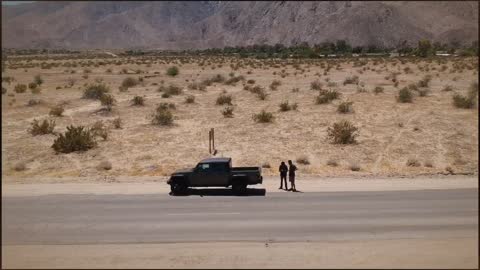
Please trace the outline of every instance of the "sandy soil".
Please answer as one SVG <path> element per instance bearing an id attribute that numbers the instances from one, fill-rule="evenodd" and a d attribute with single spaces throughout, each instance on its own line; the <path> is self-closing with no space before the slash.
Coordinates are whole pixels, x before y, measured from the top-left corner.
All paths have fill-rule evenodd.
<path id="1" fill-rule="evenodd" d="M 287 269 L 310 268 L 432 268 L 436 269 L 457 268 L 478 268 L 478 239 L 469 239 L 457 238 L 453 239 L 403 239 L 368 241 L 342 242 L 280 243 L 250 243 L 246 242 L 226 243 L 189 243 L 155 244 L 105 245 L 62 245 L 2 246 L 2 268 L 208 268 L 278 268 Z"/>
<path id="2" fill-rule="evenodd" d="M 8 184 L 2 184 L 2 196 L 35 196 L 55 194 L 156 194 L 166 194 L 170 192 L 170 187 L 165 183 L 166 179 L 157 177 L 117 177 L 115 178 L 107 178 L 103 181 L 86 178 L 81 180 L 76 178 L 65 179 L 59 178 L 6 179 Z M 420 190 L 431 189 L 447 189 L 478 188 L 478 177 L 454 176 L 433 177 L 427 178 L 378 178 L 374 179 L 364 178 L 319 178 L 311 176 L 304 176 L 297 179 L 297 190 L 304 192 L 327 192 L 350 191 Z M 265 188 L 267 193 L 276 192 L 286 192 L 278 189 L 280 180 L 276 177 L 266 177 L 262 185 L 249 186 L 249 188 Z"/>
<path id="3" fill-rule="evenodd" d="M 78 63 L 75 68 L 61 66 L 44 69 L 34 67 L 25 69 L 26 61 L 14 62 L 25 66 L 14 69 L 8 67 L 2 75 L 16 78 L 11 84 L 1 82 L 8 92 L 2 96 L 2 176 L 31 177 L 164 176 L 179 168 L 193 166 L 200 160 L 208 156 L 208 130 L 215 127 L 217 155 L 233 157 L 234 166 L 259 166 L 268 163 L 272 168 L 264 168 L 263 175 L 274 175 L 281 160 L 307 158 L 310 165 L 299 165 L 300 174 L 313 174 L 323 176 L 410 176 L 444 173 L 449 166 L 454 173 L 478 173 L 478 109 L 457 109 L 452 104 L 452 93 L 466 94 L 471 83 L 478 80 L 478 58 L 459 58 L 429 62 L 422 60 L 406 60 L 405 64 L 395 59 L 369 60 L 367 65 L 354 67 L 353 63 L 343 60 L 300 61 L 296 66 L 279 59 L 276 63 L 265 60 L 235 60 L 231 58 L 208 58 L 201 67 L 202 58 L 194 57 L 182 64 L 175 58 L 142 59 L 138 58 L 114 58 L 122 62 L 118 66 L 108 59 L 47 60 L 48 63 Z M 111 129 L 107 142 L 100 139 L 98 147 L 83 153 L 55 154 L 51 147 L 55 135 L 32 136 L 27 131 L 33 119 L 55 118 L 57 132 L 63 132 L 69 124 L 90 126 L 97 121 L 104 121 Z M 232 85 L 216 83 L 201 91 L 188 89 L 187 84 L 220 74 L 227 78 L 232 71 L 264 87 L 269 95 L 263 102 L 253 94 L 244 90 L 242 82 Z M 99 102 L 81 98 L 85 85 L 102 79 L 108 85 L 118 102 L 110 114 L 96 113 L 101 107 Z M 358 143 L 351 145 L 335 145 L 326 140 L 327 128 L 340 119 L 350 120 L 359 130 Z M 395 98 L 400 88 L 419 81 L 427 74 L 432 76 L 427 97 L 415 95 L 413 103 L 398 103 Z M 159 102 L 173 102 L 176 106 L 174 127 L 151 126 L 149 117 Z M 342 93 L 341 99 L 326 105 L 316 105 L 314 101 L 319 92 L 310 89 L 310 83 L 317 79 L 322 82 L 325 89 L 336 89 Z M 38 73 L 45 80 L 40 94 L 27 93 L 17 94 L 12 90 L 17 83 L 30 83 Z M 215 100 L 224 91 L 233 96 L 234 118 L 224 118 L 221 112 L 223 106 L 215 105 Z M 156 91 L 162 80 L 166 86 L 172 83 L 185 88 L 182 95 L 164 98 Z M 143 83 L 122 93 L 117 89 L 126 77 L 146 77 Z M 274 113 L 274 123 L 265 124 L 255 123 L 251 116 L 263 109 Z M 63 101 L 67 102 L 63 118 L 48 116 L 50 107 Z M 339 103 L 346 100 L 353 101 L 354 113 L 342 114 L 335 112 Z M 297 111 L 279 112 L 279 104 L 286 100 L 299 106 Z M 146 107 L 132 107 L 129 102 L 136 95 L 145 96 Z M 165 75 L 167 67 L 177 65 L 181 73 L 176 78 Z M 112 170 L 100 171 L 96 168 L 104 159 L 112 162 Z M 359 75 L 360 85 L 342 84 L 346 77 Z M 112 120 L 117 117 L 123 120 L 123 128 L 117 129 L 112 128 Z M 277 90 L 270 90 L 268 86 L 274 79 L 282 82 Z M 30 99 L 41 99 L 43 104 L 30 107 L 26 105 Z M 396 88 L 391 79 L 385 79 L 393 72 L 398 72 Z M 185 104 L 186 95 L 195 95 L 195 104 Z M 372 90 L 377 86 L 385 87 L 384 93 L 375 95 Z M 420 166 L 414 167 L 406 165 L 408 159 L 417 160 Z M 27 169 L 18 171 L 13 168 L 21 162 Z M 70 77 L 76 81 L 73 87 L 65 87 Z M 352 164 L 360 165 L 360 172 L 350 170 Z M 85 69 L 91 69 L 87 79 L 82 76 Z M 326 165 L 329 160 L 337 161 L 338 166 Z M 442 91 L 446 85 L 452 86 L 453 91 Z M 231 65 L 242 64 L 237 70 L 232 70 Z M 124 68 L 131 74 L 118 74 Z M 368 92 L 359 92 L 356 88 L 364 88 Z M 411 69 L 410 73 L 403 72 L 406 67 Z M 327 80 L 337 86 L 328 86 Z M 329 64 L 332 68 L 324 75 Z M 97 65 L 101 60 L 107 64 Z"/>

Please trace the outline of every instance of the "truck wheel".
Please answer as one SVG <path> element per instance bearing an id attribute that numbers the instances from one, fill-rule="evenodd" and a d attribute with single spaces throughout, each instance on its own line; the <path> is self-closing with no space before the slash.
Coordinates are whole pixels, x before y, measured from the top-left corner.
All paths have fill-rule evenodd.
<path id="1" fill-rule="evenodd" d="M 183 183 L 175 182 L 170 185 L 171 189 L 171 192 L 174 194 L 179 194 L 183 193 L 187 190 L 187 186 Z"/>
<path id="2" fill-rule="evenodd" d="M 236 183 L 232 185 L 232 189 L 235 194 L 238 195 L 244 195 L 246 193 L 247 185 L 242 183 Z"/>

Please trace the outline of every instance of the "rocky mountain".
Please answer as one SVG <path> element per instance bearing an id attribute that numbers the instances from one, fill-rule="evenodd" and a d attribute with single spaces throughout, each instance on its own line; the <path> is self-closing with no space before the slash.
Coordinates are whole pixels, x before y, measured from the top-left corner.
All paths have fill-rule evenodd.
<path id="1" fill-rule="evenodd" d="M 374 45 L 392 47 L 404 41 L 413 44 L 422 39 L 451 43 L 469 44 L 478 39 L 478 2 L 452 1 L 446 2 L 418 1 L 384 1 L 342 1 L 303 2 L 283 1 L 272 2 L 264 1 L 147 1 L 143 2 L 129 1 L 42 1 L 32 3 L 10 6 L 2 6 L 2 46 L 8 48 L 64 48 L 71 49 L 94 48 L 115 48 L 200 49 L 212 47 L 281 43 L 285 45 L 290 45 L 302 42 L 317 43 L 344 39 L 354 46 Z"/>

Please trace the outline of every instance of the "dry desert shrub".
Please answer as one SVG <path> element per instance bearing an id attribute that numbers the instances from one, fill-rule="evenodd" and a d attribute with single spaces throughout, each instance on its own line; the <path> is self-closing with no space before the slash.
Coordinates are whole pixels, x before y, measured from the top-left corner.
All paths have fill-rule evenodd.
<path id="1" fill-rule="evenodd" d="M 232 97 L 229 95 L 221 94 L 221 95 L 217 97 L 216 101 L 216 105 L 223 105 L 227 104 L 228 105 L 232 105 Z"/>
<path id="2" fill-rule="evenodd" d="M 384 88 L 380 86 L 377 86 L 375 87 L 373 92 L 376 94 L 382 93 L 384 92 Z"/>
<path id="3" fill-rule="evenodd" d="M 407 166 L 412 167 L 417 167 L 421 166 L 420 162 L 416 159 L 414 158 L 409 158 L 406 163 Z"/>
<path id="4" fill-rule="evenodd" d="M 310 85 L 312 90 L 321 90 L 323 85 L 319 80 L 316 80 L 310 83 L 312 84 Z"/>
<path id="5" fill-rule="evenodd" d="M 316 104 L 323 104 L 330 103 L 331 101 L 336 99 L 339 98 L 340 94 L 338 91 L 334 90 L 320 90 L 319 94 L 316 98 Z"/>
<path id="6" fill-rule="evenodd" d="M 166 74 L 169 76 L 174 77 L 178 75 L 179 74 L 179 70 L 178 67 L 174 66 L 172 66 L 168 68 Z"/>
<path id="7" fill-rule="evenodd" d="M 359 82 L 359 77 L 356 75 L 351 76 L 353 77 L 348 77 L 344 80 L 343 85 L 352 84 L 358 84 Z"/>
<path id="8" fill-rule="evenodd" d="M 14 91 L 17 93 L 25 93 L 27 89 L 27 86 L 24 84 L 17 84 L 16 86 L 15 84 Z"/>
<path id="9" fill-rule="evenodd" d="M 109 92 L 109 87 L 104 84 L 91 84 L 93 85 L 88 85 L 83 94 L 83 98 L 88 99 L 100 99 L 101 97 Z"/>
<path id="10" fill-rule="evenodd" d="M 349 166 L 350 170 L 353 171 L 360 171 L 361 169 L 361 168 L 359 164 L 355 162 L 351 162 Z"/>
<path id="11" fill-rule="evenodd" d="M 185 99 L 185 103 L 190 104 L 195 103 L 195 96 L 191 95 L 187 96 Z"/>
<path id="12" fill-rule="evenodd" d="M 283 112 L 293 110 L 297 110 L 298 106 L 298 104 L 296 103 L 290 104 L 288 103 L 290 102 L 287 101 L 283 102 L 279 104 L 280 110 L 281 111 Z"/>
<path id="13" fill-rule="evenodd" d="M 353 102 L 343 102 L 341 103 L 340 103 L 337 109 L 337 112 L 342 113 L 349 113 L 353 112 L 352 106 Z"/>
<path id="14" fill-rule="evenodd" d="M 453 95 L 453 104 L 458 108 L 470 109 L 474 107 L 475 105 L 476 98 L 478 94 L 478 83 L 476 86 L 473 83 L 469 91 L 466 96 L 457 93 Z"/>
<path id="15" fill-rule="evenodd" d="M 14 170 L 17 171 L 23 171 L 27 169 L 26 166 L 25 162 L 19 162 L 14 165 Z"/>
<path id="16" fill-rule="evenodd" d="M 280 84 L 282 83 L 278 80 L 273 80 L 269 87 L 272 91 L 273 91 L 277 90 L 278 86 L 282 85 Z"/>
<path id="17" fill-rule="evenodd" d="M 226 106 L 222 112 L 222 115 L 226 118 L 232 118 L 233 116 L 233 112 L 234 108 L 231 106 L 227 106 L 227 108 Z"/>
<path id="18" fill-rule="evenodd" d="M 120 129 L 122 126 L 122 121 L 120 117 L 117 117 L 119 118 L 115 118 L 113 121 L 113 124 L 115 129 Z"/>
<path id="19" fill-rule="evenodd" d="M 105 94 L 100 97 L 100 99 L 101 105 L 104 106 L 105 110 L 107 111 L 111 111 L 113 106 L 115 105 L 116 101 L 112 94 Z"/>
<path id="20" fill-rule="evenodd" d="M 163 103 L 158 105 L 155 111 L 152 116 L 152 125 L 168 126 L 173 124 L 173 115 L 167 103 Z"/>
<path id="21" fill-rule="evenodd" d="M 310 163 L 309 159 L 307 158 L 309 157 L 303 156 L 298 158 L 297 157 L 296 162 L 302 165 L 309 165 Z"/>
<path id="22" fill-rule="evenodd" d="M 37 120 L 35 118 L 31 124 L 31 128 L 28 131 L 34 136 L 47 134 L 51 134 L 55 133 L 53 131 L 55 127 L 55 121 L 53 120 L 46 120 L 46 119 L 41 123 Z"/>
<path id="23" fill-rule="evenodd" d="M 112 167 L 112 165 L 110 161 L 105 160 L 103 161 L 102 161 L 98 164 L 97 169 L 100 170 L 110 170 Z"/>
<path id="24" fill-rule="evenodd" d="M 405 87 L 400 90 L 399 89 L 399 93 L 397 97 L 397 101 L 401 103 L 411 103 L 413 100 L 413 95 L 411 91 L 407 88 Z"/>
<path id="25" fill-rule="evenodd" d="M 58 105 L 53 107 L 52 107 L 49 113 L 49 115 L 55 116 L 57 117 L 61 117 L 64 111 L 64 110 L 63 106 Z"/>
<path id="26" fill-rule="evenodd" d="M 258 123 L 268 123 L 273 122 L 274 118 L 273 114 L 264 110 L 263 109 L 260 113 L 256 114 L 253 115 L 253 120 Z"/>
<path id="27" fill-rule="evenodd" d="M 134 78 L 132 77 L 129 77 L 125 78 L 122 82 L 121 87 L 125 89 L 129 89 L 128 88 L 136 86 L 139 82 Z"/>
<path id="28" fill-rule="evenodd" d="M 136 96 L 131 100 L 132 106 L 144 106 L 144 98 L 141 96 Z"/>
<path id="29" fill-rule="evenodd" d="M 338 166 L 338 162 L 334 159 L 330 159 L 327 161 L 327 165 L 332 167 L 336 167 Z"/>
<path id="30" fill-rule="evenodd" d="M 342 121 L 334 123 L 331 127 L 328 127 L 327 132 L 327 138 L 331 140 L 334 144 L 350 144 L 355 143 L 355 139 L 358 135 L 358 128 L 353 125 L 353 124 L 346 120 L 342 120 Z"/>
<path id="31" fill-rule="evenodd" d="M 59 134 L 55 140 L 52 146 L 56 153 L 68 153 L 78 151 L 86 151 L 96 146 L 96 142 L 94 138 L 94 134 L 88 129 L 82 126 L 75 127 L 71 125 L 67 127 L 67 131 L 63 134 Z"/>

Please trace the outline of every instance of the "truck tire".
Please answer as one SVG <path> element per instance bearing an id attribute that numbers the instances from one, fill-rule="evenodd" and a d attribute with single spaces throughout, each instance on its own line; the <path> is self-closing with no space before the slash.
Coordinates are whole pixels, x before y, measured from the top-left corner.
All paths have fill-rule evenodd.
<path id="1" fill-rule="evenodd" d="M 237 182 L 232 184 L 232 189 L 234 193 L 234 194 L 238 195 L 242 195 L 246 194 L 247 186 L 245 183 Z"/>
<path id="2" fill-rule="evenodd" d="M 177 194 L 182 194 L 186 192 L 188 188 L 183 182 L 176 181 L 170 184 L 171 190 L 172 193 L 176 195 Z"/>

